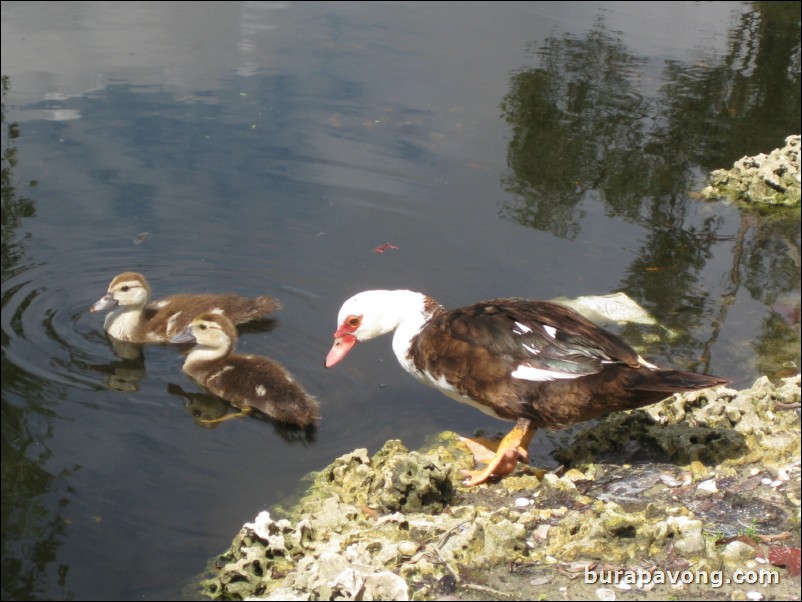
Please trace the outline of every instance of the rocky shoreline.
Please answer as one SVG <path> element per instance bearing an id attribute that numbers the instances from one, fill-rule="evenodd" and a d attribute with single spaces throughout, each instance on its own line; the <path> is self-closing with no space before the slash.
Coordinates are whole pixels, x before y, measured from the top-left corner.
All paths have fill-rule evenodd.
<path id="1" fill-rule="evenodd" d="M 535 599 L 661 599 L 772 600 L 798 599 L 800 589 L 800 375 L 775 384 L 762 377 L 750 388 L 738 392 L 724 387 L 671 398 L 641 410 L 612 415 L 579 433 L 570 445 L 554 454 L 565 468 L 546 475 L 523 465 L 512 475 L 492 484 L 471 488 L 462 487 L 460 469 L 473 467 L 473 459 L 454 434 L 444 433 L 427 449 L 409 452 L 400 441 L 389 441 L 372 457 L 363 448 L 341 457 L 311 478 L 311 486 L 298 504 L 285 512 L 263 512 L 237 534 L 229 550 L 214 560 L 200 587 L 202 595 L 216 599 L 316 600 Z"/>
<path id="2" fill-rule="evenodd" d="M 709 200 L 722 198 L 740 201 L 755 205 L 771 206 L 800 207 L 800 135 L 792 135 L 785 138 L 785 147 L 771 151 L 768 155 L 761 153 L 754 156 L 745 156 L 734 163 L 732 169 L 721 169 L 713 171 L 709 179 L 709 185 L 700 192 L 701 197 Z"/>

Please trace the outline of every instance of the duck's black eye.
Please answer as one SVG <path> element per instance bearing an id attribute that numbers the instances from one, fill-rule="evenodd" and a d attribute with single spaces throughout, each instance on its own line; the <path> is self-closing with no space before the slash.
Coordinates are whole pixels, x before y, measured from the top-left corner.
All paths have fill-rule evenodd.
<path id="1" fill-rule="evenodd" d="M 359 326 L 361 321 L 361 318 L 357 316 L 352 316 L 348 318 L 347 323 L 350 327 L 354 327 L 354 328 Z"/>
<path id="2" fill-rule="evenodd" d="M 130 289 L 130 287 L 126 285 L 121 288 L 122 292 L 128 292 Z"/>
<path id="3" fill-rule="evenodd" d="M 208 328 L 206 324 L 202 324 L 199 326 L 201 330 L 206 330 Z"/>

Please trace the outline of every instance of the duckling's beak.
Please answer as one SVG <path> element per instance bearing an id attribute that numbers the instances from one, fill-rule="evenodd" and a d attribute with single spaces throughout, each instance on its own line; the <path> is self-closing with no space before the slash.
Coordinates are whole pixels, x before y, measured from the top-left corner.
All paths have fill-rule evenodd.
<path id="1" fill-rule="evenodd" d="M 172 337 L 169 342 L 172 343 L 186 343 L 193 342 L 196 340 L 192 333 L 190 328 L 187 328 Z"/>
<path id="2" fill-rule="evenodd" d="M 90 308 L 90 312 L 95 312 L 104 310 L 118 303 L 113 297 L 112 293 L 107 293 L 93 305 Z"/>

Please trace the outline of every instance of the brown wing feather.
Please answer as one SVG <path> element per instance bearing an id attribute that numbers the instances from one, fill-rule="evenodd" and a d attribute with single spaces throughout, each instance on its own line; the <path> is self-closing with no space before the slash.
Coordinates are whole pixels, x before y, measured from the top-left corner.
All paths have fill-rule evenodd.
<path id="1" fill-rule="evenodd" d="M 573 310 L 556 303 L 542 301 L 534 302 L 523 299 L 497 300 L 500 311 L 511 320 L 526 323 L 532 322 L 545 324 L 556 329 L 566 337 L 568 342 L 590 349 L 598 350 L 613 360 L 635 367 L 639 365 L 638 354 L 621 338 L 607 331 Z"/>
<path id="2" fill-rule="evenodd" d="M 432 320 L 417 338 L 417 343 L 412 345 L 412 358 L 417 369 L 430 373 L 435 379 L 445 380 L 460 393 L 489 408 L 501 418 L 514 419 L 519 415 L 517 394 L 511 385 L 509 375 L 510 369 L 504 360 L 491 352 L 487 346 L 478 345 L 470 340 L 469 333 L 463 331 L 458 336 L 454 334 L 449 320 Z M 462 331 L 464 324 L 457 324 L 457 330 Z"/>
<path id="3" fill-rule="evenodd" d="M 600 370 L 600 360 L 619 362 L 635 367 L 639 365 L 637 353 L 621 339 L 599 327 L 570 309 L 550 302 L 538 302 L 521 299 L 498 299 L 435 315 L 412 342 L 413 360 L 418 369 L 426 371 L 438 378 L 443 377 L 462 393 L 478 400 L 487 399 L 487 389 L 498 387 L 518 365 L 533 360 L 532 353 L 523 348 L 521 340 L 528 335 L 512 336 L 517 323 L 531 329 L 530 337 L 536 336 L 544 324 L 557 330 L 557 340 L 548 340 L 549 349 L 543 349 L 540 353 L 578 364 L 594 361 L 595 366 L 576 368 L 581 373 L 594 373 Z M 538 341 L 540 348 L 545 347 L 545 341 Z"/>
<path id="4" fill-rule="evenodd" d="M 168 297 L 162 300 L 148 304 L 143 311 L 143 320 L 147 328 L 164 329 L 164 334 L 169 338 L 185 329 L 196 316 L 207 311 L 220 310 L 235 324 L 246 322 L 281 308 L 281 304 L 267 295 L 254 298 L 245 298 L 233 293 L 227 294 L 181 294 Z"/>
<path id="5" fill-rule="evenodd" d="M 619 410 L 636 408 L 656 402 L 674 392 L 725 383 L 723 379 L 673 371 L 652 370 L 641 365 L 637 353 L 624 341 L 573 311 L 558 304 L 517 299 L 496 299 L 452 311 L 444 311 L 435 315 L 412 342 L 411 357 L 416 368 L 448 383 L 460 393 L 493 410 L 499 417 L 509 419 L 530 418 L 537 427 L 559 428 Z M 561 372 L 567 377 L 536 381 L 513 377 L 511 373 L 523 364 Z M 529 341 L 531 349 L 526 349 L 522 343 Z M 543 325 L 553 328 L 554 332 L 543 329 Z"/>

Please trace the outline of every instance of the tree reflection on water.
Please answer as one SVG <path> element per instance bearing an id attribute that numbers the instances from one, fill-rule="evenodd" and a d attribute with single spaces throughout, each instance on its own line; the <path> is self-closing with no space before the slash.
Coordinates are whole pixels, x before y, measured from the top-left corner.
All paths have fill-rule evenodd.
<path id="1" fill-rule="evenodd" d="M 761 368 L 774 377 L 799 369 L 799 328 L 800 244 L 799 211 L 779 211 L 767 218 L 744 208 L 737 232 L 723 231 L 725 217 L 714 212 L 702 217 L 689 191 L 701 187 L 704 172 L 728 166 L 743 155 L 764 152 L 783 145 L 786 136 L 800 131 L 800 3 L 756 2 L 729 33 L 727 51 L 722 56 L 704 50 L 693 64 L 667 61 L 659 78 L 650 75 L 648 61 L 630 51 L 600 17 L 585 37 L 552 37 L 532 52 L 540 66 L 516 72 L 500 108 L 512 128 L 507 171 L 501 182 L 511 195 L 500 210 L 507 219 L 568 239 L 577 239 L 589 204 L 601 203 L 606 214 L 638 224 L 648 231 L 619 289 L 629 291 L 677 336 L 656 352 L 669 357 L 671 348 L 685 348 L 699 359 L 692 369 L 708 368 L 710 349 L 741 286 L 772 310 L 755 347 Z M 702 273 L 717 247 L 725 245 L 732 262 L 719 294 L 711 294 Z M 700 350 L 688 334 L 703 321 L 713 324 Z M 769 343 L 779 337 L 783 345 Z"/>

